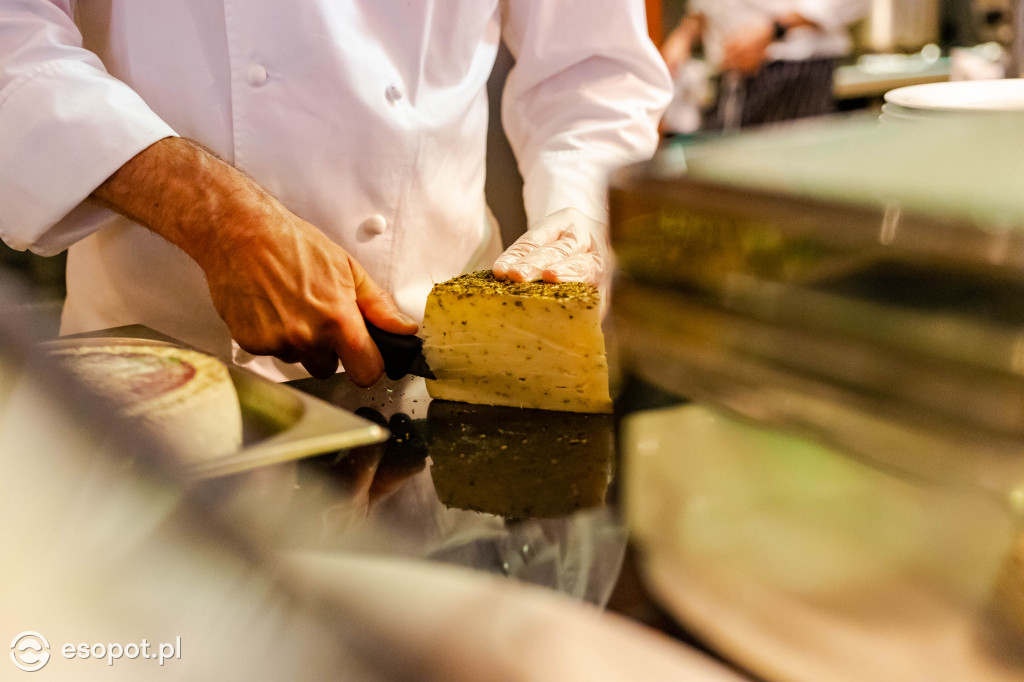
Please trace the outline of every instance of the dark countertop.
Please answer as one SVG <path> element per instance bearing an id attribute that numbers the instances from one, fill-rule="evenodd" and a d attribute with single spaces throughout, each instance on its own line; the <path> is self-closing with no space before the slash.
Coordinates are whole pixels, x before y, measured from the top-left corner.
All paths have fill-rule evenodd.
<path id="1" fill-rule="evenodd" d="M 627 531 L 618 506 L 619 470 L 616 421 L 632 411 L 682 402 L 645 384 L 627 381 L 621 386 L 614 414 L 590 414 L 487 406 L 431 400 L 422 378 L 410 376 L 396 382 L 384 378 L 371 389 L 361 389 L 340 373 L 327 380 L 305 379 L 288 383 L 291 388 L 386 427 L 391 434 L 386 442 L 299 458 L 193 482 L 196 492 L 228 512 L 261 543 L 268 540 L 284 551 L 331 553 L 363 552 L 379 556 L 414 557 L 507 576 L 562 592 L 572 597 L 611 608 L 664 631 L 677 628 L 647 597 L 626 558 L 630 550 Z M 105 330 L 87 336 L 176 341 L 146 328 L 136 326 Z"/>
<path id="2" fill-rule="evenodd" d="M 209 480 L 203 484 L 271 534 L 287 549 L 321 551 L 367 551 L 376 554 L 418 557 L 504 575 L 545 586 L 602 606 L 608 602 L 619 578 L 628 544 L 626 528 L 617 511 L 616 415 L 558 412 L 431 401 L 422 378 L 408 377 L 396 383 L 385 379 L 372 389 L 358 389 L 342 374 L 325 381 L 310 379 L 292 382 L 290 386 L 388 427 L 392 435 L 387 442 L 265 467 L 241 474 Z"/>

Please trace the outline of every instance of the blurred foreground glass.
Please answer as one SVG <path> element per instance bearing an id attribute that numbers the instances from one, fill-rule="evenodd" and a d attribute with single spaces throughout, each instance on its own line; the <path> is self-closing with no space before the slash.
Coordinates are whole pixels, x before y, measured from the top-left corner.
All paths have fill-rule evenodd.
<path id="1" fill-rule="evenodd" d="M 625 371 L 694 404 L 630 416 L 622 433 L 627 515 L 645 560 L 649 585 L 674 615 L 717 650 L 765 679 L 790 682 L 909 679 L 990 681 L 1019 680 L 1024 674 L 1024 574 L 1021 553 L 1024 505 L 1024 209 L 1023 113 L 959 116 L 941 113 L 914 125 L 890 125 L 871 116 L 796 124 L 687 147 L 684 165 L 671 153 L 620 173 L 611 186 L 611 233 L 622 270 L 611 307 Z"/>

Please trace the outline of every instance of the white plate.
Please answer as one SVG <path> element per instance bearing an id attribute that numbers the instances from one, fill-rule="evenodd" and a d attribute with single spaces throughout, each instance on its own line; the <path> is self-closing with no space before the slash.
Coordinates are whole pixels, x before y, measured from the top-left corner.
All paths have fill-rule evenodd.
<path id="1" fill-rule="evenodd" d="M 649 587 L 670 613 L 725 656 L 769 682 L 861 682 L 865 680 L 951 682 L 1018 682 L 1024 678 L 1024 646 L 988 615 L 995 575 L 1006 559 L 1014 533 L 1013 517 L 1004 505 L 979 491 L 936 489 L 882 472 L 815 443 L 733 420 L 704 407 L 690 406 L 636 414 L 623 423 L 626 516 L 639 546 Z"/>
<path id="2" fill-rule="evenodd" d="M 894 89 L 885 93 L 884 98 L 886 102 L 910 109 L 953 111 L 1013 111 L 1024 110 L 1024 79 L 1000 79 L 996 80 L 957 81 L 921 84 Z"/>
<path id="3" fill-rule="evenodd" d="M 947 118 L 956 113 L 947 110 L 919 109 L 904 107 L 891 103 L 882 104 L 879 121 L 883 123 L 911 123 L 918 124 L 930 122 Z"/>
<path id="4" fill-rule="evenodd" d="M 884 103 L 881 108 L 881 113 L 887 115 L 895 117 L 914 119 L 918 120 L 923 119 L 933 119 L 948 117 L 950 112 L 944 110 L 918 109 L 910 108 L 891 103 Z"/>

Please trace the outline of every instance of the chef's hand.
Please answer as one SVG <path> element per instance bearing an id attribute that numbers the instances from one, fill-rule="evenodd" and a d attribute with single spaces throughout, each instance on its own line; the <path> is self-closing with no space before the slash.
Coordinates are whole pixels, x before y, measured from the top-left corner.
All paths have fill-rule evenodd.
<path id="1" fill-rule="evenodd" d="M 749 76 L 756 75 L 767 58 L 767 48 L 773 41 L 773 27 L 771 23 L 758 23 L 745 26 L 730 33 L 723 42 L 723 56 L 721 66 L 723 70 L 733 70 Z"/>
<path id="2" fill-rule="evenodd" d="M 541 280 L 555 282 L 581 281 L 596 286 L 604 286 L 611 269 L 611 251 L 608 241 L 606 225 L 590 218 L 573 208 L 566 208 L 547 216 L 526 232 L 495 261 L 492 268 L 495 277 L 520 282 Z"/>
<path id="3" fill-rule="evenodd" d="M 244 232 L 257 236 L 234 248 L 225 250 L 205 267 L 211 295 L 218 314 L 223 318 L 240 347 L 253 354 L 275 356 L 286 362 L 300 362 L 313 377 L 326 378 L 336 373 L 340 359 L 348 376 L 359 386 L 370 386 L 379 379 L 385 367 L 378 351 L 366 332 L 364 318 L 385 330 L 401 334 L 416 332 L 417 323 L 400 313 L 389 294 L 373 281 L 358 262 L 316 228 L 302 220 L 275 201 L 265 205 L 265 213 L 255 219 L 262 225 L 274 226 L 271 233 L 258 226 Z"/>
<path id="4" fill-rule="evenodd" d="M 364 318 L 385 330 L 403 334 L 416 332 L 417 324 L 399 312 L 392 300 L 348 253 L 308 223 L 297 217 L 255 182 L 196 143 L 180 138 L 165 138 L 136 155 L 93 193 L 94 197 L 170 241 L 195 260 L 205 273 L 214 305 L 240 347 L 253 354 L 272 355 L 286 362 L 300 362 L 314 376 L 325 379 L 337 370 L 339 357 L 349 377 L 360 386 L 372 385 L 383 374 L 384 364 L 379 352 L 365 330 Z"/>
<path id="5" fill-rule="evenodd" d="M 734 31 L 726 37 L 723 43 L 723 57 L 721 66 L 723 70 L 734 70 L 749 76 L 756 75 L 767 59 L 767 49 L 775 40 L 774 25 L 775 21 L 788 29 L 809 27 L 819 31 L 821 26 L 797 12 L 791 12 L 774 18 L 774 22 L 750 24 Z"/>

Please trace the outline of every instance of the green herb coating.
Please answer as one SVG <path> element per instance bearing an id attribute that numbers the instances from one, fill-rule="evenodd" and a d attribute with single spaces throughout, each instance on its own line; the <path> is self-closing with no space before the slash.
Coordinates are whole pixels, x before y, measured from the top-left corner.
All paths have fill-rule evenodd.
<path id="1" fill-rule="evenodd" d="M 491 271 L 483 270 L 465 274 L 433 286 L 432 295 L 445 293 L 461 298 L 467 296 L 505 296 L 559 300 L 575 300 L 587 305 L 598 305 L 601 293 L 594 287 L 582 282 L 553 283 L 543 282 L 515 282 L 496 279 Z"/>

